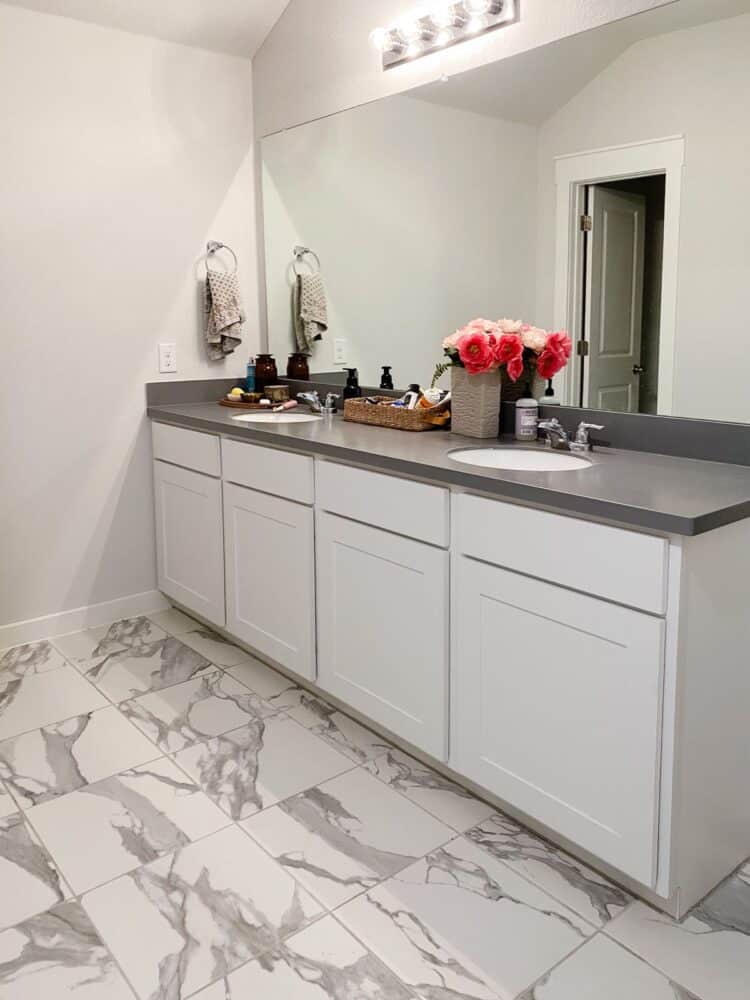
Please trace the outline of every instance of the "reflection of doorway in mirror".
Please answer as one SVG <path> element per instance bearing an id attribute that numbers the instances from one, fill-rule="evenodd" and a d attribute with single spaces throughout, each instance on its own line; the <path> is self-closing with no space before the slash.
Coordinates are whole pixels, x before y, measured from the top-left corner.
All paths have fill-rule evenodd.
<path id="1" fill-rule="evenodd" d="M 581 270 L 582 289 L 579 300 L 583 302 L 582 339 L 588 349 L 581 357 L 581 406 L 625 412 L 657 414 L 661 292 L 663 258 L 665 175 L 661 174 L 587 186 L 585 196 L 584 266 Z"/>

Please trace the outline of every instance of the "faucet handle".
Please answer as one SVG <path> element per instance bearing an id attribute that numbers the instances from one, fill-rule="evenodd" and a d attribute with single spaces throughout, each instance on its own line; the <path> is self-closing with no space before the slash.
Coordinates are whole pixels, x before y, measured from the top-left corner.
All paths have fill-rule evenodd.
<path id="1" fill-rule="evenodd" d="M 589 439 L 589 431 L 593 430 L 598 431 L 603 430 L 605 425 L 596 424 L 585 422 L 581 422 L 578 427 L 575 435 L 574 444 L 582 450 L 591 450 L 591 445 Z"/>

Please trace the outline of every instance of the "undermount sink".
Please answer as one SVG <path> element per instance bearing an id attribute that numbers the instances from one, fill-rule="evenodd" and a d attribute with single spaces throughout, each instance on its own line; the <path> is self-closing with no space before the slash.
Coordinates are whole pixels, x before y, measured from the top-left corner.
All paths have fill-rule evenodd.
<path id="1" fill-rule="evenodd" d="M 592 467 L 588 460 L 566 452 L 545 451 L 537 449 L 507 447 L 505 448 L 474 448 L 458 450 L 449 453 L 449 457 L 458 462 L 485 468 L 520 471 L 548 472 L 567 471 L 581 471 Z"/>
<path id="2" fill-rule="evenodd" d="M 302 413 L 286 411 L 278 412 L 259 412 L 261 411 L 242 414 L 232 417 L 232 419 L 239 422 L 277 424 L 295 424 L 319 421 L 321 417 L 312 413 Z"/>

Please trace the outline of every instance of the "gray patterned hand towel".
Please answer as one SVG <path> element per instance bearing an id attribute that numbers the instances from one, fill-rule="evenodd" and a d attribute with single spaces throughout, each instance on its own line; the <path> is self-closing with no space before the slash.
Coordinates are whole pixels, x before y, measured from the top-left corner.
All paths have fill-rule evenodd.
<path id="1" fill-rule="evenodd" d="M 238 274 L 209 269 L 206 276 L 204 300 L 205 324 L 205 333 L 209 360 L 220 360 L 231 353 L 240 345 L 242 337 L 242 325 L 246 319 L 241 301 Z"/>
<path id="2" fill-rule="evenodd" d="M 326 292 L 320 273 L 297 275 L 293 293 L 293 309 L 294 327 L 298 350 L 302 353 L 311 354 L 315 341 L 320 341 L 328 326 Z"/>

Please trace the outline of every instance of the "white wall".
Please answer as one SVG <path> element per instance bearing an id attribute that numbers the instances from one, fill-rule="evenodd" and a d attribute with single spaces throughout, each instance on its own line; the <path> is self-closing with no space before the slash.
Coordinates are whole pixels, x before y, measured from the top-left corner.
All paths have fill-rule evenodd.
<path id="1" fill-rule="evenodd" d="M 554 156 L 683 133 L 686 143 L 680 226 L 679 276 L 673 413 L 682 416 L 749 422 L 750 355 L 747 351 L 747 276 L 750 271 L 748 192 L 750 188 L 750 131 L 747 126 L 750 91 L 750 14 L 649 39 L 633 46 L 541 128 L 539 151 L 539 294 L 537 313 L 541 326 L 552 322 L 555 197 Z"/>
<path id="2" fill-rule="evenodd" d="M 397 96 L 267 138 L 262 143 L 270 349 L 282 360 L 293 347 L 290 301 L 292 247 L 298 242 L 313 248 L 321 256 L 329 306 L 329 331 L 311 359 L 311 371 L 329 371 L 340 366 L 333 363 L 333 338 L 347 339 L 347 365 L 359 367 L 362 384 L 378 385 L 381 365 L 391 364 L 396 386 L 428 382 L 442 354 L 441 340 L 476 315 L 531 315 L 534 299 L 536 168 L 536 128 Z"/>
<path id="3" fill-rule="evenodd" d="M 0 132 L 2 136 L 0 278 L 2 361 L 0 372 L 0 624 L 27 620 L 150 590 L 155 584 L 150 446 L 144 416 L 144 382 L 157 378 L 157 343 L 177 342 L 180 378 L 233 376 L 243 371 L 248 351 L 257 349 L 257 302 L 254 224 L 250 62 L 0 5 Z M 200 306 L 194 263 L 209 236 L 232 244 L 240 255 L 248 321 L 244 348 L 227 363 L 207 364 L 200 339 Z"/>
<path id="4" fill-rule="evenodd" d="M 390 24 L 421 5 L 415 0 L 292 0 L 253 61 L 257 135 L 263 135 L 439 79 L 442 73 L 452 75 L 642 11 L 665 6 L 673 0 L 521 0 L 521 18 L 518 23 L 383 73 L 379 55 L 369 42 L 370 32 L 377 26 Z"/>

